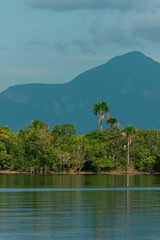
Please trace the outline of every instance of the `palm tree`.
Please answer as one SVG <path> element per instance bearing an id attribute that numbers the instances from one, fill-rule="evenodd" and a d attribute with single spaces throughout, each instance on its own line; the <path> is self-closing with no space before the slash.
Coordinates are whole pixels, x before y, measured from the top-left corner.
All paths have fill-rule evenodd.
<path id="1" fill-rule="evenodd" d="M 126 129 L 125 127 L 124 129 L 124 133 L 126 133 L 122 135 L 125 136 L 127 136 L 128 142 L 128 147 L 127 162 L 127 173 L 130 169 L 130 152 L 129 154 L 130 149 L 131 139 L 135 132 L 135 130 L 133 126 L 131 125 L 127 125 Z"/>
<path id="2" fill-rule="evenodd" d="M 104 120 L 104 113 L 108 113 L 110 109 L 110 108 L 106 102 L 97 102 L 99 103 L 95 103 L 93 107 L 93 112 L 96 116 L 98 113 L 99 117 L 99 121 L 98 122 L 101 127 L 101 131 L 102 129 L 102 124 Z"/>
<path id="3" fill-rule="evenodd" d="M 111 128 L 114 128 L 116 125 L 118 128 L 119 124 L 119 123 L 117 119 L 118 118 L 112 117 L 111 118 L 107 120 L 107 124 L 110 124 Z"/>

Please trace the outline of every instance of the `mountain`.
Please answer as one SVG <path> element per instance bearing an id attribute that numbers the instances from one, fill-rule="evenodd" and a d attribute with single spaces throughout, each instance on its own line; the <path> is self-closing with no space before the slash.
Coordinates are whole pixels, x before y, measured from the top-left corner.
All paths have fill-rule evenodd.
<path id="1" fill-rule="evenodd" d="M 98 101 L 106 101 L 111 107 L 111 115 L 117 117 L 121 124 L 121 125 L 132 124 L 135 126 L 145 129 L 154 127 L 159 128 L 160 111 L 159 107 L 160 99 L 160 64 L 137 50 L 114 58 L 104 64 L 87 71 L 81 74 L 71 81 L 64 84 L 34 84 L 18 85 L 10 87 L 0 94 L 0 108 L 1 110 L 0 125 L 9 125 L 12 130 L 16 131 L 21 127 L 25 127 L 31 120 L 39 118 L 50 125 L 51 128 L 54 124 L 74 123 L 79 133 L 84 133 L 98 128 L 98 117 L 94 116 L 92 112 L 93 104 Z"/>

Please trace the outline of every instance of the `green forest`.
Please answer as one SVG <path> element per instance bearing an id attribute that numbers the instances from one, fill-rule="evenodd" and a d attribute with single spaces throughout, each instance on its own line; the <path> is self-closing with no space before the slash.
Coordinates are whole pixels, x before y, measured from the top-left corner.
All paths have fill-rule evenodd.
<path id="1" fill-rule="evenodd" d="M 79 135 L 73 124 L 68 124 L 61 125 L 57 124 L 50 130 L 48 125 L 39 119 L 33 120 L 26 129 L 21 129 L 16 133 L 12 132 L 8 126 L 4 126 L 0 127 L 0 169 L 3 170 L 36 173 L 59 172 L 78 173 L 82 171 L 99 172 L 111 171 L 115 170 L 122 171 L 140 171 L 147 172 L 160 171 L 160 131 L 155 129 L 142 130 L 129 125 L 123 128 L 115 117 L 111 117 L 109 111 L 111 109 L 106 102 L 98 102 L 93 105 L 93 114 L 98 115 L 98 123 L 100 126 L 100 130 L 94 130 L 83 135 Z M 101 125 L 105 125 L 108 128 L 103 129 Z M 105 124 L 105 113 L 107 119 Z"/>
<path id="2" fill-rule="evenodd" d="M 3 170 L 18 171 L 34 173 L 45 173 L 50 171 L 61 172 L 65 171 L 70 172 L 92 171 L 97 172 L 105 171 L 122 170 L 126 171 L 131 170 L 151 172 L 160 170 L 160 131 L 155 129 L 149 130 L 145 130 L 134 128 L 130 125 L 125 128 L 119 128 L 113 124 L 112 127 L 101 130 L 95 130 L 83 135 L 78 135 L 76 130 L 73 124 L 55 125 L 50 131 L 48 125 L 42 122 L 38 119 L 31 122 L 26 129 L 20 129 L 17 133 L 13 133 L 8 126 L 0 127 L 0 169 Z"/>

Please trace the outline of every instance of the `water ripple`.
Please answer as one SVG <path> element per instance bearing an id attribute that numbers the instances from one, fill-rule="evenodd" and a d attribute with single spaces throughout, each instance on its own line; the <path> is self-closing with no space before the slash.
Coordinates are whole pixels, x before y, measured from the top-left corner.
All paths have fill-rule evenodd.
<path id="1" fill-rule="evenodd" d="M 119 188 L 0 188 L 0 193 L 5 192 L 69 192 L 67 191 L 77 192 L 82 191 L 80 192 L 95 191 L 159 191 L 160 189 L 160 187 L 121 187 Z"/>

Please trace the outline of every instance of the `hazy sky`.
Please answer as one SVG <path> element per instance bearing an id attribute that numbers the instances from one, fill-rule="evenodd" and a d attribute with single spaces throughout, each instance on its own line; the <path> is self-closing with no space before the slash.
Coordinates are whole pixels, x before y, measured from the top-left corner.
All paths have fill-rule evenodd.
<path id="1" fill-rule="evenodd" d="M 12 85 L 26 83 L 40 82 L 49 83 L 63 83 L 71 80 L 80 73 L 98 65 L 103 64 L 113 57 L 130 51 L 137 50 L 141 51 L 145 54 L 159 61 L 160 61 L 160 0 L 0 0 L 0 91 Z"/>

